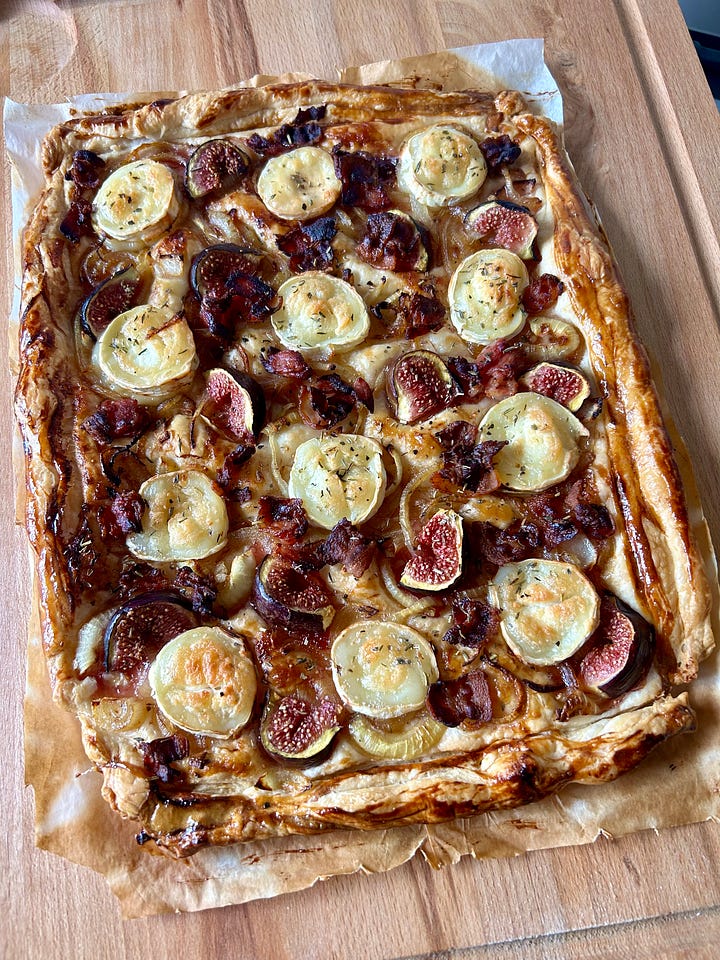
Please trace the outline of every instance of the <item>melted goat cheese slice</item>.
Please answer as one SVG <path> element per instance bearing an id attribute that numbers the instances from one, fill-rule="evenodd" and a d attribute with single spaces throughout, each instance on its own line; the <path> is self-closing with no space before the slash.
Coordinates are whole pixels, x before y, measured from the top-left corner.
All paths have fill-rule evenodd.
<path id="1" fill-rule="evenodd" d="M 375 440 L 356 434 L 312 438 L 301 444 L 296 452 L 288 484 L 290 497 L 301 499 L 306 512 L 313 523 L 326 529 L 332 529 L 340 520 L 347 518 L 352 524 L 359 524 L 370 518 L 379 509 L 385 494 L 387 477 L 382 458 L 382 446 Z"/>
<path id="2" fill-rule="evenodd" d="M 410 138 L 402 148 L 397 174 L 399 186 L 421 203 L 427 206 L 435 207 L 466 199 L 479 190 L 487 176 L 486 162 L 476 141 L 470 136 L 455 127 L 445 124 L 437 124 L 421 131 Z"/>
<path id="3" fill-rule="evenodd" d="M 193 336 L 188 324 L 181 316 L 173 314 L 171 310 L 146 304 L 132 308 L 116 317 L 100 335 L 93 349 L 92 359 L 102 375 L 104 381 L 113 392 L 133 397 L 141 402 L 152 404 L 173 395 L 191 380 L 198 363 Z"/>
<path id="4" fill-rule="evenodd" d="M 309 271 L 286 281 L 279 287 L 278 294 L 282 299 L 282 305 L 271 317 L 272 326 L 284 346 L 292 349 L 309 351 L 327 348 L 349 349 L 361 343 L 366 337 L 370 327 L 370 318 L 363 299 L 349 283 L 318 271 Z"/>
<path id="5" fill-rule="evenodd" d="M 139 160 L 122 166 L 113 172 L 100 186 L 93 204 L 92 220 L 96 231 L 128 247 L 133 248 L 156 239 L 170 228 L 180 212 L 180 204 L 172 172 L 166 165 L 152 160 Z"/>
<path id="6" fill-rule="evenodd" d="M 316 217 L 330 209 L 340 195 L 342 184 L 336 176 L 332 157 L 322 148 L 307 145 L 268 160 L 260 173 L 257 184 L 258 194 L 269 211 L 280 218 L 304 220 Z"/>
<path id="7" fill-rule="evenodd" d="M 257 677 L 252 661 L 239 638 L 232 637 L 217 627 L 202 626 L 181 633 L 162 648 L 150 668 L 149 681 L 154 699 L 164 715 L 181 729 L 199 735 L 227 739 L 248 722 L 254 706 L 257 688 Z"/>
<path id="8" fill-rule="evenodd" d="M 600 601 L 595 589 L 577 567 L 571 563 L 537 559 L 531 559 L 516 563 L 507 564 L 499 569 L 490 587 L 490 599 L 500 610 L 502 635 L 513 652 L 527 663 L 542 666 L 556 664 L 573 655 L 594 631 L 598 623 Z"/>
<path id="9" fill-rule="evenodd" d="M 526 315 L 520 303 L 520 298 L 529 281 L 527 270 L 522 260 L 512 252 L 501 248 L 478 250 L 461 262 L 452 276 L 448 292 L 451 320 L 458 332 L 466 341 L 486 345 L 498 339 L 516 334 L 524 326 Z"/>
<path id="10" fill-rule="evenodd" d="M 531 392 L 523 392 L 504 399 L 489 409 L 479 426 L 479 440 L 503 441 L 507 443 L 494 458 L 493 463 L 501 483 L 511 489 L 524 492 L 541 491 L 563 480 L 568 476 L 579 460 L 581 439 L 590 435 L 582 423 L 566 408 L 550 398 Z"/>
<path id="11" fill-rule="evenodd" d="M 142 529 L 127 535 L 126 544 L 131 553 L 140 558 L 157 562 L 201 559 L 215 553 L 224 547 L 227 541 L 229 522 L 225 503 L 216 486 L 205 473 L 195 470 L 183 470 L 151 477 L 140 486 L 139 493 L 148 505 L 142 519 Z"/>
<path id="12" fill-rule="evenodd" d="M 389 719 L 417 710 L 424 705 L 429 685 L 439 679 L 438 667 L 432 647 L 422 635 L 408 626 L 389 622 L 356 623 L 347 628 L 336 637 L 331 650 L 333 681 L 342 700 L 357 712 L 369 717 Z"/>

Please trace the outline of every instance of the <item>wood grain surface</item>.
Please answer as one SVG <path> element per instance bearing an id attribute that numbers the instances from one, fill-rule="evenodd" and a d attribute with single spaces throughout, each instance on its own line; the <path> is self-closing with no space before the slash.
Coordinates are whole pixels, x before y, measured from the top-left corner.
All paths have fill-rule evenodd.
<path id="1" fill-rule="evenodd" d="M 545 36 L 547 59 L 566 100 L 568 146 L 584 186 L 598 208 L 629 288 L 640 330 L 664 382 L 667 407 L 689 446 L 715 543 L 720 543 L 720 501 L 717 496 L 720 455 L 720 211 L 720 122 L 675 0 L 425 0 L 326 0 L 286 3 L 281 0 L 24 0 L 0 0 L 0 93 L 21 101 L 53 102 L 82 91 L 197 89 L 229 84 L 252 74 L 301 70 L 332 77 L 335 66 L 424 53 L 453 46 L 524 36 Z M 25 534 L 15 527 L 11 467 L 11 380 L 2 369 L 0 420 L 5 457 L 0 458 L 0 542 L 2 553 L 0 624 L 2 659 L 0 808 L 5 819 L 0 842 L 0 957 L 114 960 L 248 958 L 458 958 L 717 958 L 720 954 L 720 831 L 716 824 L 696 825 L 495 861 L 466 861 L 436 874 L 418 860 L 385 875 L 333 879 L 301 893 L 217 911 L 124 922 L 102 878 L 34 848 L 32 794 L 23 787 L 21 751 L 25 629 L 30 600 Z M 8 169 L 1 184 L 6 254 L 0 258 L 2 317 L 9 315 L 12 283 Z"/>

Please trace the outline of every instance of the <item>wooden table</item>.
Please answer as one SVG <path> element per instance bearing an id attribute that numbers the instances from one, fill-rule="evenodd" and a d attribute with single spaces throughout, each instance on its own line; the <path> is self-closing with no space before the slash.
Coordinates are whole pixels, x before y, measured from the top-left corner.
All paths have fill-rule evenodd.
<path id="1" fill-rule="evenodd" d="M 257 72 L 279 73 L 293 68 L 332 77 L 335 65 L 367 62 L 516 36 L 545 36 L 547 60 L 565 95 L 568 145 L 582 181 L 599 209 L 631 292 L 640 329 L 665 380 L 667 403 L 695 459 L 699 485 L 716 542 L 720 542 L 720 505 L 715 490 L 720 460 L 720 178 L 720 122 L 675 0 L 483 0 L 380 0 L 284 3 L 280 0 L 24 0 L 0 3 L 0 92 L 22 101 L 57 101 L 80 91 L 197 88 L 226 85 Z M 174 958 L 385 958 L 420 955 L 446 958 L 717 957 L 720 953 L 720 831 L 715 824 L 688 826 L 580 847 L 543 851 L 513 860 L 465 862 L 437 874 L 416 861 L 385 875 L 334 879 L 301 893 L 208 913 L 123 922 L 102 878 L 34 848 L 32 795 L 23 787 L 21 755 L 25 622 L 30 603 L 24 534 L 13 526 L 13 482 L 7 453 L 0 464 L 4 604 L 0 608 L 3 680 L 0 800 L 5 813 L 0 849 L 0 955 L 16 958 Z M 2 179 L 6 255 L 1 258 L 3 317 L 9 312 L 12 273 L 9 212 L 9 176 Z M 10 450 L 10 384 L 3 368 L 1 419 L 5 452 Z"/>

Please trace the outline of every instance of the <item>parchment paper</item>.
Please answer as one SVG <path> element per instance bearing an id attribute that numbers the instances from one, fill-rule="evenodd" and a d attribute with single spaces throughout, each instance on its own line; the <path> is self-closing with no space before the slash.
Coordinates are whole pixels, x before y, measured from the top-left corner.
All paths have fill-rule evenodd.
<path id="1" fill-rule="evenodd" d="M 511 811 L 503 811 L 441 825 L 404 827 L 372 832 L 336 831 L 323 836 L 283 838 L 203 851 L 182 862 L 150 855 L 135 843 L 136 826 L 123 821 L 100 799 L 101 776 L 92 770 L 82 748 L 77 720 L 53 704 L 35 614 L 30 625 L 25 720 L 26 782 L 35 788 L 37 846 L 90 867 L 106 877 L 127 918 L 171 911 L 189 911 L 243 902 L 302 889 L 332 875 L 387 871 L 419 853 L 435 868 L 457 862 L 462 856 L 495 857 L 516 855 L 530 850 L 592 842 L 600 836 L 618 836 L 640 830 L 720 818 L 720 748 L 716 742 L 720 719 L 720 674 L 715 656 L 704 666 L 699 680 L 692 687 L 692 703 L 698 715 L 698 733 L 674 739 L 653 753 L 639 768 L 615 782 L 594 787 L 571 785 L 555 797 Z M 396 82 L 405 78 L 440 89 L 519 89 L 527 95 L 534 108 L 562 124 L 562 102 L 555 82 L 543 61 L 542 40 L 518 40 L 345 69 L 339 79 L 355 83 Z M 50 127 L 80 109 L 93 109 L 139 97 L 135 93 L 79 97 L 67 104 L 30 106 L 6 102 L 5 116 L 6 146 L 13 162 L 13 218 L 17 268 L 19 273 L 18 237 L 30 203 L 42 187 L 38 150 L 43 135 Z M 706 559 L 710 581 L 717 584 L 713 552 L 682 445 L 677 448 L 693 516 L 696 536 Z M 17 354 L 17 308 L 11 328 L 11 358 Z M 279 78 L 255 77 L 248 84 L 257 85 Z M 278 79 L 305 79 L 300 74 Z M 18 489 L 25 487 L 19 472 Z"/>

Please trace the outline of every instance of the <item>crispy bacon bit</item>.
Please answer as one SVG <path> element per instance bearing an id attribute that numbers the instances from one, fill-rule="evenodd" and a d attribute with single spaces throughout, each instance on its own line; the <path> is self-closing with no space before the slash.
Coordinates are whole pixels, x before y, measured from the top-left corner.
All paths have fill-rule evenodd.
<path id="1" fill-rule="evenodd" d="M 484 441 L 475 445 L 477 430 L 472 424 L 462 421 L 458 421 L 439 432 L 436 437 L 444 449 L 442 455 L 443 467 L 439 472 L 438 476 L 472 492 L 484 494 L 497 490 L 501 483 L 492 464 L 493 459 L 508 441 Z"/>
<path id="2" fill-rule="evenodd" d="M 190 601 L 193 611 L 200 614 L 210 615 L 213 611 L 213 607 L 218 591 L 216 585 L 208 578 L 197 573 L 189 567 L 181 567 L 176 574 L 173 586 L 179 593 Z"/>
<path id="3" fill-rule="evenodd" d="M 142 528 L 142 517 L 145 507 L 144 501 L 136 491 L 124 491 L 118 493 L 111 502 L 111 509 L 119 534 L 125 534 L 138 531 Z"/>
<path id="4" fill-rule="evenodd" d="M 300 499 L 278 498 L 271 496 L 261 496 L 258 502 L 258 520 L 263 526 L 271 528 L 274 534 L 281 540 L 300 540 L 306 532 L 308 527 L 308 519 Z"/>
<path id="5" fill-rule="evenodd" d="M 331 217 L 323 217 L 309 223 L 303 224 L 291 230 L 283 236 L 277 238 L 277 243 L 280 250 L 290 257 L 290 270 L 297 273 L 312 270 L 324 270 L 333 263 L 334 255 L 331 243 L 337 231 L 335 220 Z"/>
<path id="6" fill-rule="evenodd" d="M 358 401 L 364 405 L 370 412 L 374 412 L 374 399 L 372 390 L 366 380 L 361 377 L 357 377 L 352 385 L 352 389 Z"/>
<path id="7" fill-rule="evenodd" d="M 83 423 L 83 427 L 93 438 L 97 442 L 103 444 L 122 437 L 137 436 L 148 426 L 150 419 L 147 409 L 139 404 L 134 398 L 104 399 L 95 413 L 88 417 Z"/>
<path id="8" fill-rule="evenodd" d="M 356 396 L 352 387 L 336 374 L 329 374 L 319 378 L 312 384 L 304 384 L 300 387 L 299 402 L 299 412 L 304 422 L 315 429 L 322 430 L 331 428 L 346 418 L 355 406 Z"/>
<path id="9" fill-rule="evenodd" d="M 206 328 L 213 336 L 222 342 L 232 339 L 237 323 L 258 323 L 267 319 L 280 305 L 280 300 L 272 287 L 253 273 L 242 270 L 234 270 L 224 278 L 219 277 L 208 284 L 200 300 L 195 325 Z"/>
<path id="10" fill-rule="evenodd" d="M 240 487 L 242 472 L 241 467 L 254 455 L 256 447 L 250 445 L 240 445 L 226 456 L 222 467 L 218 473 L 217 482 L 229 498 L 238 502 L 244 502 L 244 494 L 236 495 L 240 489 L 245 491 L 248 487 Z"/>
<path id="11" fill-rule="evenodd" d="M 615 525 L 609 511 L 604 505 L 592 502 L 580 502 L 572 509 L 573 517 L 584 533 L 592 539 L 606 539 L 614 533 Z"/>
<path id="12" fill-rule="evenodd" d="M 541 313 L 556 303 L 564 288 L 564 284 L 558 277 L 547 273 L 531 279 L 529 284 L 525 289 L 522 296 L 522 303 L 529 315 L 533 316 Z"/>
<path id="13" fill-rule="evenodd" d="M 519 145 L 513 141 L 506 135 L 492 138 L 488 138 L 480 143 L 480 148 L 484 156 L 490 173 L 497 173 L 501 167 L 510 165 L 516 161 L 522 152 Z"/>
<path id="14" fill-rule="evenodd" d="M 443 638 L 446 642 L 480 648 L 497 633 L 500 622 L 500 615 L 497 609 L 480 601 L 471 599 L 465 596 L 460 596 L 453 599 L 452 608 L 454 624 Z"/>
<path id="15" fill-rule="evenodd" d="M 426 295 L 415 292 L 410 293 L 403 291 L 396 302 L 396 317 L 392 327 L 392 333 L 402 335 L 407 339 L 412 339 L 441 328 L 445 320 L 446 311 L 444 305 L 432 294 Z"/>
<path id="16" fill-rule="evenodd" d="M 518 388 L 517 377 L 521 369 L 526 362 L 519 346 L 508 346 L 507 341 L 502 339 L 490 344 L 482 350 L 476 363 L 461 357 L 450 357 L 447 363 L 451 373 L 462 389 L 464 399 L 472 401 L 486 396 L 492 399 L 500 399 L 517 393 Z"/>
<path id="17" fill-rule="evenodd" d="M 345 571 L 358 579 L 369 567 L 373 559 L 377 545 L 375 541 L 369 539 L 362 535 L 348 519 L 344 518 L 335 525 L 320 548 L 320 554 L 324 563 L 330 565 L 341 563 Z"/>
<path id="18" fill-rule="evenodd" d="M 312 371 L 300 352 L 295 350 L 270 347 L 266 355 L 262 355 L 260 359 L 263 365 L 268 372 L 293 379 L 303 380 L 308 378 Z"/>
<path id="19" fill-rule="evenodd" d="M 372 213 L 368 218 L 364 235 L 356 249 L 359 256 L 369 263 L 379 268 L 394 271 L 409 271 L 417 269 L 419 260 L 423 252 L 423 243 L 418 229 L 408 217 L 389 212 Z"/>
<path id="20" fill-rule="evenodd" d="M 448 681 L 439 681 L 431 685 L 427 698 L 427 704 L 431 714 L 440 722 L 449 727 L 455 727 L 467 720 L 489 722 L 492 718 L 492 702 L 487 679 L 483 671 L 474 671 L 456 680 Z"/>
<path id="21" fill-rule="evenodd" d="M 247 145 L 256 153 L 264 157 L 273 157 L 301 146 L 307 146 L 318 142 L 322 135 L 322 129 L 317 121 L 322 120 L 326 113 L 326 105 L 321 105 L 299 110 L 297 115 L 291 123 L 282 124 L 275 132 L 268 137 L 263 137 L 256 133 L 247 140 Z"/>
<path id="22" fill-rule="evenodd" d="M 170 766 L 173 762 L 184 759 L 189 756 L 190 751 L 188 738 L 183 735 L 175 734 L 174 735 L 147 742 L 139 741 L 137 745 L 143 760 L 143 765 L 150 776 L 159 779 L 162 783 L 167 783 L 177 779 L 181 774 Z"/>
<path id="23" fill-rule="evenodd" d="M 518 520 L 503 531 L 489 523 L 476 523 L 468 525 L 470 554 L 476 561 L 489 563 L 499 567 L 507 563 L 520 561 L 535 556 L 542 543 L 542 534 L 538 525 L 528 521 L 522 522 Z"/>
<path id="24" fill-rule="evenodd" d="M 77 243 L 82 236 L 91 236 L 94 232 L 92 221 L 92 205 L 88 200 L 78 199 L 71 203 L 67 213 L 61 223 L 59 229 L 62 234 L 73 243 Z"/>
<path id="25" fill-rule="evenodd" d="M 332 150 L 336 176 L 342 181 L 342 189 L 340 201 L 344 205 L 357 207 L 369 213 L 385 210 L 392 204 L 387 189 L 394 183 L 396 159 L 387 157 L 377 157 L 364 151 L 346 152 L 337 145 Z"/>
<path id="26" fill-rule="evenodd" d="M 119 576 L 116 594 L 120 600 L 124 601 L 143 594 L 166 591 L 169 587 L 169 581 L 161 571 L 147 563 L 133 561 L 125 564 Z"/>
<path id="27" fill-rule="evenodd" d="M 65 175 L 65 180 L 74 182 L 77 187 L 93 189 L 100 184 L 100 172 L 105 166 L 105 161 L 94 152 L 87 150 L 79 150 L 74 153 L 71 165 Z"/>

